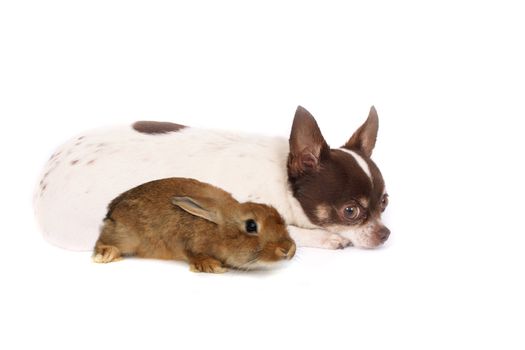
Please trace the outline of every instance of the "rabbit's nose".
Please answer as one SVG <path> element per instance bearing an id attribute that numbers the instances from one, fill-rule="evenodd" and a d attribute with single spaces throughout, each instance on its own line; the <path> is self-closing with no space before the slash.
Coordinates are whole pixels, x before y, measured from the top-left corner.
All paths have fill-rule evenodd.
<path id="1" fill-rule="evenodd" d="M 276 250 L 275 252 L 277 256 L 282 258 L 285 259 L 291 259 L 294 255 L 296 251 L 296 246 L 293 242 L 290 247 L 286 249 L 287 248 L 280 247 L 276 248 Z"/>

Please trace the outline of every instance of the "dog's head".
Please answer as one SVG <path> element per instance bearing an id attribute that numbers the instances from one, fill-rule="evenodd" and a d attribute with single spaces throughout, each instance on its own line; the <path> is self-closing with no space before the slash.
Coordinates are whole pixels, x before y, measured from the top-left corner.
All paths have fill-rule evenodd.
<path id="1" fill-rule="evenodd" d="M 381 222 L 381 215 L 389 202 L 381 172 L 370 158 L 376 141 L 378 126 L 378 117 L 375 108 L 371 108 L 368 118 L 362 126 L 358 128 L 346 144 L 340 148 L 331 149 L 326 142 L 313 116 L 305 108 L 297 107 L 290 138 L 290 152 L 288 162 L 288 176 L 294 196 L 298 200 L 307 216 L 312 223 L 328 231 L 338 233 L 347 238 L 356 246 L 367 248 L 377 247 L 386 241 L 390 232 Z"/>

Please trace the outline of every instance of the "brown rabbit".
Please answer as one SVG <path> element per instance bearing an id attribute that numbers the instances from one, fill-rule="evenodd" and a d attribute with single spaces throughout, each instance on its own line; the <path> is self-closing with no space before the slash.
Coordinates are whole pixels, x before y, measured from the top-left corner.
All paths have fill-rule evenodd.
<path id="1" fill-rule="evenodd" d="M 228 193 L 214 186 L 191 179 L 181 178 L 167 178 L 146 183 L 123 193 L 111 202 L 98 239 L 96 243 L 93 258 L 95 262 L 105 263 L 117 260 L 123 255 L 134 255 L 146 258 L 184 260 L 189 262 L 191 271 L 220 273 L 227 271 L 227 267 L 248 270 L 291 258 L 295 255 L 296 246 L 288 233 L 283 219 L 273 207 L 249 202 L 239 203 Z"/>

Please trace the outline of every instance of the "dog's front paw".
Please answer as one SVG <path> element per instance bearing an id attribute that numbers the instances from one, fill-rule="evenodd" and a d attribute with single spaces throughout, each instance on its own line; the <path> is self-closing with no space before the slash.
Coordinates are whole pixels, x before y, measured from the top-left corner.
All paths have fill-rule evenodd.
<path id="1" fill-rule="evenodd" d="M 327 235 L 326 239 L 322 242 L 322 248 L 329 249 L 343 249 L 348 246 L 352 244 L 350 240 L 337 234 L 336 234 L 330 233 L 332 234 Z"/>

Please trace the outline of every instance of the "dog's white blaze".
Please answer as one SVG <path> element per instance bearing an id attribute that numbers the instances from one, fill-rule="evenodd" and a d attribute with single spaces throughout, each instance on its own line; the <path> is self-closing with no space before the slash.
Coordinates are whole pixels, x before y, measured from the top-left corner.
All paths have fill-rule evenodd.
<path id="1" fill-rule="evenodd" d="M 362 169 L 365 173 L 371 180 L 372 182 L 372 177 L 370 169 L 368 164 L 360 155 L 353 151 L 347 149 L 341 148 L 339 148 L 339 150 L 351 155 L 352 155 L 358 164 Z"/>

